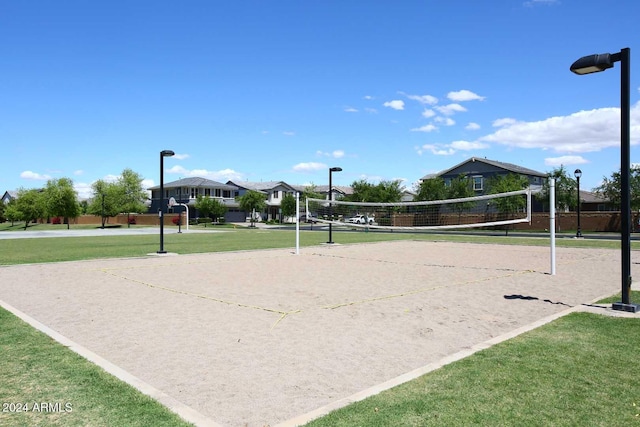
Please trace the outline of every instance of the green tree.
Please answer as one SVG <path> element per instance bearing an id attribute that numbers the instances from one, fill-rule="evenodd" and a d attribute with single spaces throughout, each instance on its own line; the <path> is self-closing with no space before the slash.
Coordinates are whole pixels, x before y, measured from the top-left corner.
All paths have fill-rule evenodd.
<path id="1" fill-rule="evenodd" d="M 92 188 L 93 196 L 88 207 L 88 213 L 94 215 L 102 217 L 101 218 L 102 229 L 103 229 L 108 218 L 118 215 L 121 211 L 122 203 L 122 195 L 121 186 L 116 183 L 110 183 L 103 180 L 98 180 L 92 184 Z"/>
<path id="2" fill-rule="evenodd" d="M 450 184 L 447 188 L 446 197 L 448 199 L 459 199 L 473 197 L 474 193 L 469 180 L 465 175 L 462 174 L 451 180 Z M 451 204 L 452 209 L 458 213 L 458 224 L 460 221 L 462 212 L 470 210 L 476 203 L 472 201 L 465 201 Z"/>
<path id="3" fill-rule="evenodd" d="M 505 176 L 494 176 L 488 180 L 488 194 L 494 194 L 505 193 L 513 191 L 523 190 L 529 186 L 529 180 L 524 176 L 511 173 Z M 521 196 L 510 196 L 491 200 L 489 203 L 494 206 L 505 219 L 513 219 L 515 213 L 520 211 L 526 207 L 526 200 Z M 505 225 L 505 233 L 508 235 L 509 225 Z"/>
<path id="4" fill-rule="evenodd" d="M 20 213 L 17 209 L 17 203 L 15 199 L 12 199 L 5 207 L 5 209 L 4 214 L 7 220 L 11 222 L 12 226 L 13 226 L 16 221 L 20 221 L 21 217 Z"/>
<path id="5" fill-rule="evenodd" d="M 46 212 L 50 217 L 63 217 L 68 229 L 70 228 L 70 219 L 77 218 L 80 214 L 80 207 L 77 199 L 77 195 L 73 187 L 73 181 L 68 178 L 61 178 L 59 179 L 52 179 L 48 181 L 43 194 L 45 204 Z"/>
<path id="6" fill-rule="evenodd" d="M 282 214 L 286 217 L 291 217 L 295 216 L 296 212 L 296 199 L 294 195 L 288 193 L 284 195 L 284 196 L 281 202 L 281 206 Z"/>
<path id="7" fill-rule="evenodd" d="M 205 217 L 213 217 L 213 221 L 217 221 L 219 217 L 224 217 L 225 212 L 227 211 L 227 207 L 220 200 L 210 197 L 206 196 L 198 195 L 195 204 L 195 206 L 199 213 L 200 214 Z"/>
<path id="8" fill-rule="evenodd" d="M 315 184 L 311 183 L 311 184 L 305 187 L 302 193 L 300 198 L 303 203 L 307 198 L 318 199 L 323 199 L 324 197 L 321 193 L 317 191 L 317 187 Z"/>
<path id="9" fill-rule="evenodd" d="M 443 179 L 439 177 L 434 177 L 422 181 L 417 189 L 415 200 L 418 201 L 425 201 L 442 200 L 446 198 L 447 192 L 447 188 Z"/>
<path id="10" fill-rule="evenodd" d="M 445 199 L 447 194 L 447 188 L 443 179 L 439 177 L 435 177 L 423 180 L 422 180 L 416 190 L 415 201 L 432 201 Z M 425 206 L 425 210 L 422 214 L 424 223 L 434 225 L 440 224 L 440 205 L 434 204 Z"/>
<path id="11" fill-rule="evenodd" d="M 548 177 L 555 179 L 555 207 L 558 218 L 561 212 L 566 212 L 577 206 L 577 183 L 575 179 L 571 178 L 563 165 L 554 169 L 548 173 Z M 542 191 L 535 196 L 544 206 L 548 206 L 550 192 L 549 179 L 547 179 L 543 184 Z M 561 224 L 558 220 L 555 224 Z"/>
<path id="12" fill-rule="evenodd" d="M 608 200 L 612 203 L 612 205 L 620 209 L 621 203 L 621 173 L 620 170 L 611 174 L 611 178 L 603 177 L 603 183 L 594 189 L 596 193 Z M 640 209 L 640 168 L 636 167 L 632 167 L 630 170 L 630 199 L 631 209 L 634 211 Z"/>
<path id="13" fill-rule="evenodd" d="M 6 207 L 5 203 L 0 202 L 0 222 L 5 222 L 7 219 L 5 213 L 5 207 Z"/>
<path id="14" fill-rule="evenodd" d="M 388 181 L 384 181 L 384 180 L 377 184 L 370 183 L 363 179 L 362 180 L 354 181 L 352 184 L 353 193 L 345 197 L 345 200 L 356 202 L 368 202 L 391 203 L 397 203 L 401 201 L 403 191 L 400 180 Z"/>
<path id="15" fill-rule="evenodd" d="M 149 196 L 142 186 L 143 179 L 139 174 L 128 168 L 123 170 L 117 182 L 121 195 L 121 212 L 127 212 L 127 223 L 130 228 L 130 213 L 141 213 L 146 212 L 147 208 L 145 202 Z"/>
<path id="16" fill-rule="evenodd" d="M 254 212 L 259 212 L 263 210 L 266 206 L 266 194 L 253 190 L 249 190 L 243 195 L 236 198 L 239 204 L 240 209 L 246 212 L 250 213 L 250 226 L 253 227 L 255 226 L 255 219 Z"/>
<path id="17" fill-rule="evenodd" d="M 25 230 L 27 229 L 29 222 L 42 218 L 46 215 L 46 210 L 44 194 L 41 190 L 32 189 L 28 190 L 22 188 L 19 189 L 15 205 L 17 216 L 17 220 L 25 221 Z"/>

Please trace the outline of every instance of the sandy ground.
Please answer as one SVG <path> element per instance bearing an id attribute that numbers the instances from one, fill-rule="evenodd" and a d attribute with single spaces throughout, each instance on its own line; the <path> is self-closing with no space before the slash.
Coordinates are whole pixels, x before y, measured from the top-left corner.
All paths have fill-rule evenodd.
<path id="1" fill-rule="evenodd" d="M 620 250 L 557 249 L 557 275 L 550 275 L 550 248 L 417 241 L 305 248 L 296 257 L 291 250 L 276 250 L 91 261 L 0 267 L 0 299 L 224 426 L 271 426 L 293 418 L 550 315 L 620 291 Z"/>

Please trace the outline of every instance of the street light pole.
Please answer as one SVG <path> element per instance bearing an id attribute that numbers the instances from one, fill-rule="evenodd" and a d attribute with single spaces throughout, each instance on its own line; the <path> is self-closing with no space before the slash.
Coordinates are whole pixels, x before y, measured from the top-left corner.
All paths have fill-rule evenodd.
<path id="1" fill-rule="evenodd" d="M 164 150 L 160 152 L 160 204 L 159 208 L 160 230 L 160 249 L 156 252 L 159 254 L 166 254 L 166 251 L 164 249 L 164 218 L 163 214 L 164 210 L 164 180 L 163 176 L 164 166 L 164 157 L 170 157 L 175 155 L 174 151 L 168 150 Z"/>
<path id="2" fill-rule="evenodd" d="M 579 238 L 583 237 L 581 233 L 581 209 L 580 186 L 580 179 L 582 175 L 582 171 L 579 169 L 574 170 L 574 176 L 576 177 L 577 183 L 577 227 L 576 238 Z"/>
<path id="3" fill-rule="evenodd" d="M 329 227 L 329 239 L 328 244 L 333 244 L 332 237 L 332 227 L 333 215 L 332 206 L 333 197 L 332 174 L 334 172 L 339 172 L 343 169 L 339 167 L 333 167 L 329 169 Z"/>
<path id="4" fill-rule="evenodd" d="M 600 72 L 613 67 L 615 62 L 620 62 L 621 72 L 620 92 L 621 96 L 621 220 L 621 230 L 622 286 L 622 302 L 612 303 L 612 309 L 621 311 L 636 312 L 640 310 L 640 305 L 630 303 L 630 289 L 632 280 L 631 273 L 631 215 L 630 192 L 630 48 L 623 48 L 620 52 L 612 54 L 607 53 L 590 55 L 580 58 L 571 65 L 570 70 L 578 75 Z"/>

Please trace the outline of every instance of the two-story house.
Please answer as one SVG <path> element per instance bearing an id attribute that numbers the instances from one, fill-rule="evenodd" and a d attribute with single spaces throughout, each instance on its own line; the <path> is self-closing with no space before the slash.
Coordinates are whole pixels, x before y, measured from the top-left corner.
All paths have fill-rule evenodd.
<path id="1" fill-rule="evenodd" d="M 189 212 L 189 218 L 197 218 L 199 215 L 195 206 L 198 195 L 215 198 L 219 200 L 228 208 L 225 217 L 225 222 L 240 222 L 245 220 L 244 212 L 240 211 L 237 203 L 235 199 L 240 193 L 239 188 L 233 185 L 222 183 L 204 178 L 194 177 L 181 179 L 164 184 L 164 204 L 168 203 L 168 200 L 173 197 L 178 204 L 184 204 L 188 206 Z M 151 191 L 151 205 L 149 211 L 153 213 L 159 211 L 160 195 L 160 186 L 155 186 L 148 189 Z M 169 212 L 182 212 L 182 207 L 178 206 L 174 206 Z"/>

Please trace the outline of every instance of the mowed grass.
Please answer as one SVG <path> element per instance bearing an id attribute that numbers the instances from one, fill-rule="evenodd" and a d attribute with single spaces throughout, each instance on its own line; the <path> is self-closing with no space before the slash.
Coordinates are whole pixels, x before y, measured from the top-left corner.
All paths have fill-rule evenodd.
<path id="1" fill-rule="evenodd" d="M 0 265 L 69 261 L 102 258 L 147 256 L 159 251 L 159 234 L 143 235 L 118 235 L 90 237 L 73 237 L 0 239 Z M 164 238 L 164 249 L 169 252 L 182 254 L 279 248 L 295 248 L 295 231 L 291 230 L 220 227 L 216 232 L 197 233 L 193 232 L 175 233 L 165 233 Z M 338 244 L 348 244 L 400 240 L 417 240 L 440 241 L 549 246 L 549 238 L 475 234 L 440 233 L 368 232 L 361 231 L 334 231 L 332 240 Z M 620 240 L 606 240 L 559 238 L 555 244 L 559 247 L 593 247 L 614 249 L 620 247 Z M 300 247 L 324 244 L 328 239 L 328 233 L 324 231 L 312 231 L 305 229 L 300 232 Z M 632 248 L 640 250 L 640 242 L 633 241 Z"/>
<path id="2" fill-rule="evenodd" d="M 640 424 L 640 387 L 638 383 L 637 350 L 640 339 L 640 318 L 616 318 L 587 313 L 573 313 L 556 321 L 453 363 L 410 382 L 333 412 L 322 418 L 309 423 L 307 427 L 367 426 L 624 426 Z"/>
<path id="3" fill-rule="evenodd" d="M 132 388 L 27 324 L 4 309 L 0 309 L 0 380 L 0 426 L 173 426 L 177 427 L 190 425 L 156 401 Z"/>
<path id="4" fill-rule="evenodd" d="M 640 423 L 640 389 L 637 383 L 637 344 L 640 340 L 640 319 L 619 319 L 577 312 L 538 329 L 447 366 L 408 383 L 344 408 L 313 422 L 309 426 L 367 426 L 568 425 L 634 425 Z M 0 308 L 0 403 L 27 404 L 32 410 L 34 403 L 57 404 L 66 411 L 43 412 L 0 412 L 0 426 L 60 425 L 125 426 L 187 425 L 165 408 L 24 323 Z M 159 250 L 159 235 L 82 237 L 0 240 L 0 263 L 6 264 L 66 261 L 96 258 L 143 256 Z M 224 251 L 295 247 L 294 231 L 221 228 L 219 233 L 165 234 L 165 250 L 182 254 Z M 334 231 L 333 242 L 345 244 L 406 239 L 441 240 L 483 243 L 549 245 L 549 238 L 449 234 L 352 232 Z M 619 241 L 559 239 L 556 245 L 607 248 L 619 248 Z M 303 231 L 300 237 L 301 247 L 326 243 L 327 232 Z M 632 291 L 632 301 L 638 301 L 640 294 Z"/>

